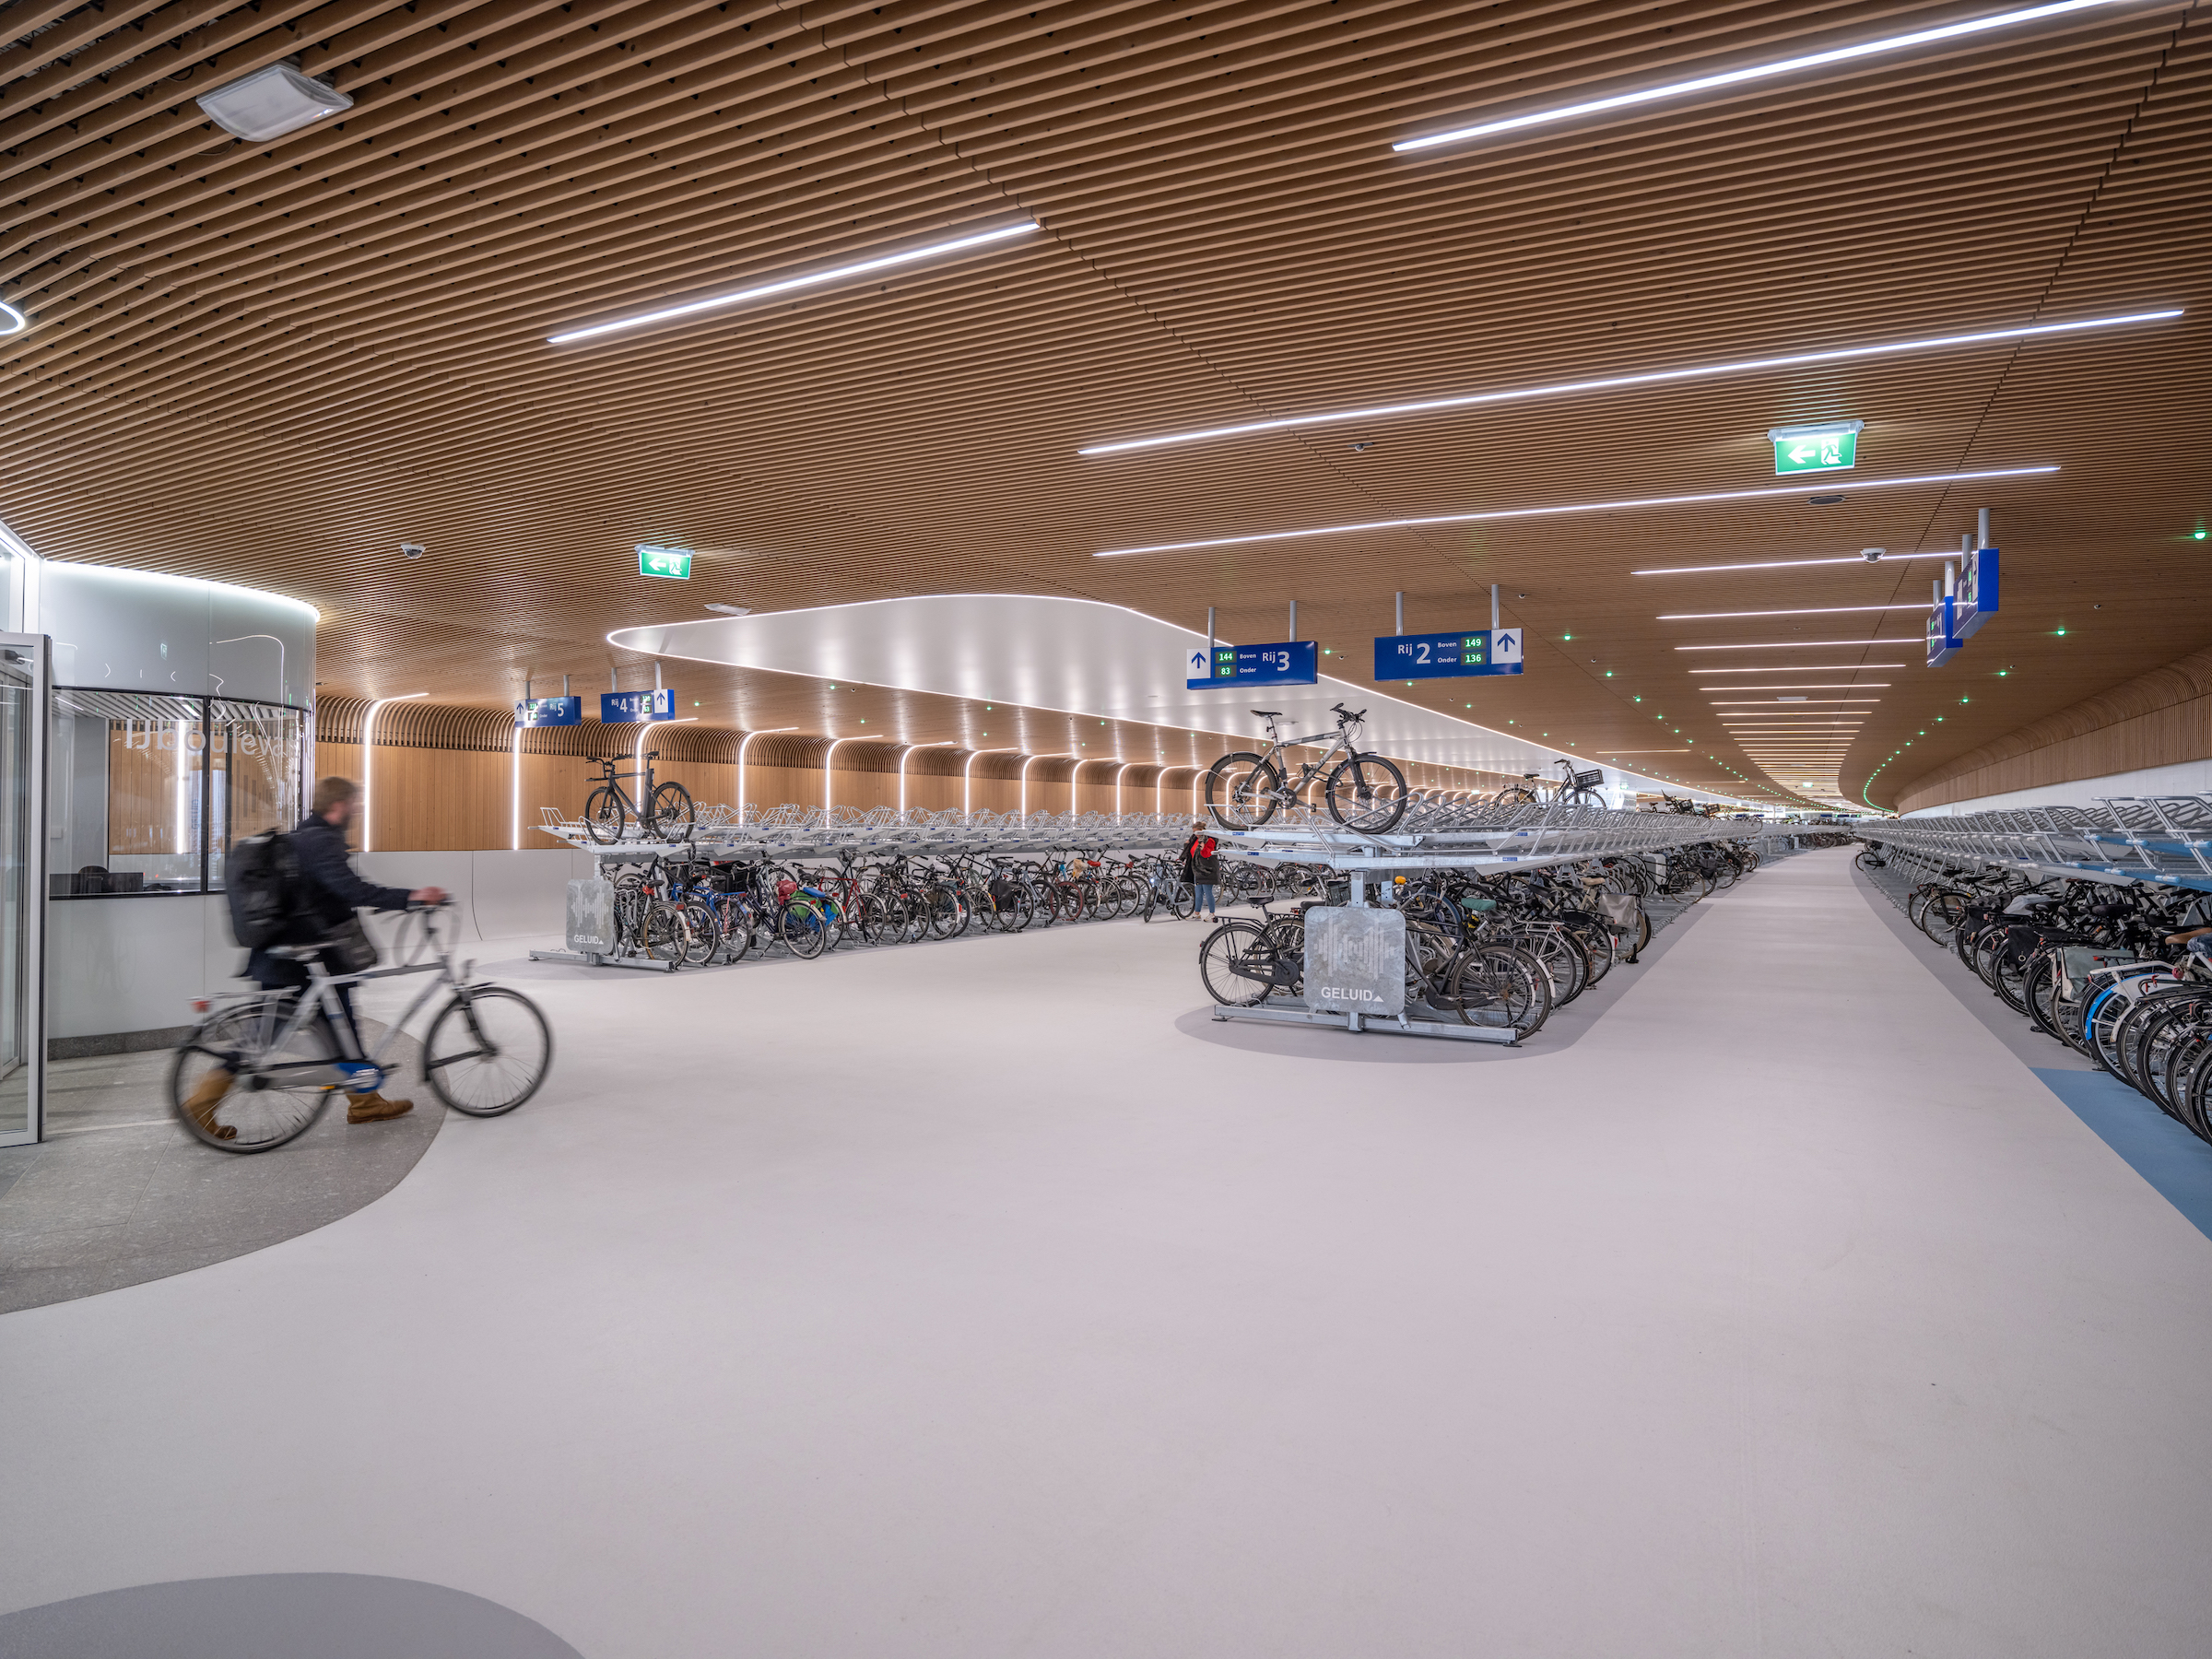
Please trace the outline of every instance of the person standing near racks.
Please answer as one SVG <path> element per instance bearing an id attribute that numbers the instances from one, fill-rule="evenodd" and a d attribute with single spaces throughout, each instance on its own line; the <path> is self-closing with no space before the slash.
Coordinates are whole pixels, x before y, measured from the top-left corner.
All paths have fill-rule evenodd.
<path id="1" fill-rule="evenodd" d="M 1183 877 L 1192 884 L 1194 894 L 1194 914 L 1214 915 L 1216 912 L 1215 890 L 1218 874 L 1218 852 L 1217 840 L 1207 830 L 1203 819 L 1194 819 L 1190 835 L 1182 855 Z"/>

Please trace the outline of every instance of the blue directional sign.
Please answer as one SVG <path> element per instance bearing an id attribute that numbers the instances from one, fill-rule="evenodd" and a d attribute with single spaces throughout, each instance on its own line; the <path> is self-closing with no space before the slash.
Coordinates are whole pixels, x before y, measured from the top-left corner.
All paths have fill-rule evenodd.
<path id="1" fill-rule="evenodd" d="M 601 722 L 607 724 L 641 723 L 672 718 L 675 702 L 674 688 L 663 688 L 648 691 L 601 693 Z"/>
<path id="2" fill-rule="evenodd" d="M 1318 647 L 1313 641 L 1244 645 L 1216 644 L 1209 667 L 1206 648 L 1194 649 L 1186 657 L 1187 688 L 1317 684 Z"/>
<path id="3" fill-rule="evenodd" d="M 1956 634 L 1956 597 L 1946 595 L 1937 600 L 1928 614 L 1926 624 L 1926 663 L 1929 667 L 1941 666 L 1959 652 L 1963 642 Z"/>
<path id="4" fill-rule="evenodd" d="M 1374 641 L 1374 678 L 1378 681 L 1521 674 L 1521 636 L 1518 629 L 1465 629 L 1451 632 L 1378 637 Z"/>
<path id="5" fill-rule="evenodd" d="M 524 700 L 515 704 L 515 726 L 522 727 L 573 726 L 581 724 L 582 700 L 580 695 Z"/>
<path id="6" fill-rule="evenodd" d="M 1986 547 L 1966 554 L 1958 586 L 1953 629 L 1956 638 L 1961 641 L 1971 637 L 1999 607 L 1999 549 Z"/>

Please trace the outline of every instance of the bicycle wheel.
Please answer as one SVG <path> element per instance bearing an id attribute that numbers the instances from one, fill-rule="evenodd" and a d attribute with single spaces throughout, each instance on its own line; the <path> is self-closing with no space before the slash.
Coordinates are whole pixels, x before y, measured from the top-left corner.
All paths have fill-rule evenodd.
<path id="1" fill-rule="evenodd" d="M 825 917 L 808 902 L 793 902 L 782 910 L 777 918 L 777 935 L 796 958 L 811 959 L 820 957 L 830 943 L 831 927 Z"/>
<path id="2" fill-rule="evenodd" d="M 685 942 L 680 960 L 688 966 L 703 966 L 712 961 L 721 944 L 721 930 L 713 908 L 702 901 L 691 900 L 683 904 L 679 911 L 679 935 Z"/>
<path id="3" fill-rule="evenodd" d="M 1508 946 L 1478 943 L 1460 952 L 1446 975 L 1445 1003 L 1467 1025 L 1512 1029 L 1521 1040 L 1534 1034 L 1545 1023 L 1554 1005 L 1549 981 L 1541 965 L 1523 950 Z"/>
<path id="4" fill-rule="evenodd" d="M 459 989 L 434 1019 L 423 1046 L 423 1075 L 442 1104 L 467 1116 L 492 1117 L 513 1111 L 535 1093 L 549 1070 L 553 1047 L 548 1023 L 535 1004 L 519 993 L 500 986 Z"/>
<path id="5" fill-rule="evenodd" d="M 676 782 L 665 782 L 655 788 L 646 807 L 647 830 L 665 842 L 686 841 L 691 835 L 696 818 L 695 806 L 685 786 Z"/>
<path id="6" fill-rule="evenodd" d="M 1216 761 L 1205 779 L 1205 801 L 1216 822 L 1230 830 L 1252 829 L 1265 823 L 1275 815 L 1282 784 L 1280 773 L 1259 755 L 1241 751 L 1225 756 Z"/>
<path id="7" fill-rule="evenodd" d="M 735 963 L 747 955 L 753 942 L 753 930 L 749 910 L 742 904 L 726 904 L 717 916 L 723 958 L 725 962 Z"/>
<path id="8" fill-rule="evenodd" d="M 1354 755 L 1332 770 L 1324 787 L 1324 801 L 1331 817 L 1349 830 L 1371 834 L 1385 834 L 1400 821 L 1406 808 L 1406 780 L 1394 762 L 1372 753 Z"/>
<path id="9" fill-rule="evenodd" d="M 602 844 L 615 844 L 620 841 L 627 815 L 620 794 L 611 787 L 603 785 L 591 793 L 585 804 L 583 820 L 587 834 L 593 841 Z"/>
<path id="10" fill-rule="evenodd" d="M 1261 924 L 1239 918 L 1220 923 L 1200 945 L 1201 981 L 1214 1002 L 1229 1006 L 1254 1006 L 1265 1001 L 1275 985 L 1278 957 Z"/>
<path id="11" fill-rule="evenodd" d="M 172 1109 L 196 1139 L 223 1151 L 244 1154 L 271 1150 L 294 1139 L 312 1125 L 341 1080 L 329 1063 L 336 1058 L 325 1026 L 318 1019 L 300 1028 L 279 1050 L 274 1046 L 290 1013 L 289 998 L 275 998 L 218 1013 L 198 1026 L 176 1051 L 169 1078 Z M 222 1073 L 230 1076 L 229 1087 L 210 1101 Z"/>

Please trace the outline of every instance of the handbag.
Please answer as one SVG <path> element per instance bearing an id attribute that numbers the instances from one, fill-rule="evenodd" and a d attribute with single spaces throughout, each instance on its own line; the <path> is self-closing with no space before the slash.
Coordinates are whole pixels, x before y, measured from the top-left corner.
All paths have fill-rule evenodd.
<path id="1" fill-rule="evenodd" d="M 341 972 L 349 974 L 364 972 L 375 967 L 379 958 L 378 948 L 369 935 L 359 913 L 355 912 L 331 932 L 324 943 L 324 948 Z"/>

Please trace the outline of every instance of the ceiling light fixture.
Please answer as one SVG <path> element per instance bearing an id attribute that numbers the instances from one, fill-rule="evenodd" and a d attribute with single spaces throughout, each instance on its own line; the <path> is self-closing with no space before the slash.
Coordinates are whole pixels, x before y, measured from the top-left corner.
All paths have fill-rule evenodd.
<path id="1" fill-rule="evenodd" d="M 621 319 L 561 332 L 547 337 L 550 344 L 563 344 L 718 309 L 951 254 L 1038 231 L 1041 228 L 1034 220 L 1026 219 L 974 229 L 955 238 L 848 264 L 810 272 Z"/>
<path id="2" fill-rule="evenodd" d="M 1788 649 L 1810 646 L 1826 647 L 1841 646 L 1920 644 L 1923 641 L 1912 639 L 1876 639 L 1872 640 L 1840 640 L 1766 642 L 1762 643 L 1677 645 L 1674 649 L 1679 652 L 1718 650 L 1758 649 Z"/>
<path id="3" fill-rule="evenodd" d="M 1790 488 L 1760 488 L 1392 519 L 1108 549 L 1093 553 L 1099 559 L 1272 542 L 1366 531 L 1484 522 L 1736 500 L 1797 497 L 1800 489 Z M 2059 471 L 2056 465 L 2041 465 L 1848 481 L 1835 488 L 1856 490 L 2046 475 Z"/>
<path id="4" fill-rule="evenodd" d="M 194 100 L 213 123 L 240 139 L 256 143 L 272 140 L 353 107 L 353 98 L 303 74 L 288 63 L 272 64 L 214 89 Z"/>
<path id="5" fill-rule="evenodd" d="M 1844 564 L 1855 565 L 1866 562 L 1863 555 L 1843 557 L 1684 567 L 1655 568 L 1632 571 L 1629 574 L 1639 576 L 1688 573 L 1704 573 Z M 1917 552 L 1888 556 L 1885 562 L 1901 562 L 1912 559 L 1957 559 L 1960 557 L 1958 549 L 1941 551 Z"/>
<path id="6" fill-rule="evenodd" d="M 1259 420 L 1078 447 L 1077 454 L 1087 456 L 1112 454 L 1263 432 L 1624 388 L 1843 360 L 2012 341 L 2046 335 L 2100 329 L 2183 316 L 2181 307 L 2051 324 L 2028 325 L 1650 371 L 1595 379 Z"/>
<path id="7" fill-rule="evenodd" d="M 1743 611 L 1721 613 L 1682 613 L 1663 615 L 1655 618 L 1662 620 L 1690 619 L 1721 619 L 1771 616 L 1836 614 L 1857 612 L 1877 612 L 1893 609 L 1928 609 L 1915 599 L 1880 605 Z"/>
<path id="8" fill-rule="evenodd" d="M 2116 0 L 2048 0 L 2047 4 L 1945 24 L 1932 28 L 1624 92 L 1393 143 L 1394 152 L 1406 153 L 1714 89 L 2006 28 L 2112 4 Z"/>
<path id="9" fill-rule="evenodd" d="M 1732 675 L 1750 673 L 1833 671 L 1860 671 L 1903 668 L 1907 665 L 1884 663 L 1853 665 L 1795 665 L 1756 667 L 1700 667 L 1689 670 L 1693 675 Z"/>
<path id="10" fill-rule="evenodd" d="M 1833 683 L 1779 683 L 1766 686 L 1735 685 L 1703 688 L 1709 690 L 1737 692 L 1755 690 L 1791 691 L 1816 689 L 1859 689 L 1887 688 L 1890 682 L 1837 682 Z"/>
<path id="11" fill-rule="evenodd" d="M 5 301 L 0 301 L 0 337 L 25 332 L 30 325 L 31 320 L 29 315 L 15 306 Z"/>

